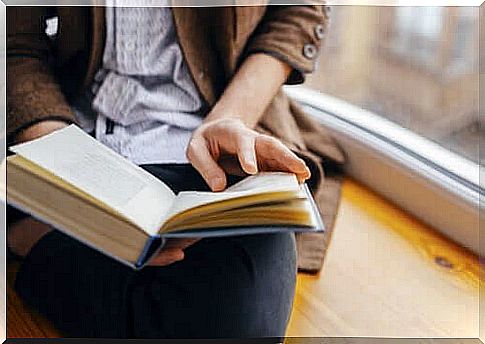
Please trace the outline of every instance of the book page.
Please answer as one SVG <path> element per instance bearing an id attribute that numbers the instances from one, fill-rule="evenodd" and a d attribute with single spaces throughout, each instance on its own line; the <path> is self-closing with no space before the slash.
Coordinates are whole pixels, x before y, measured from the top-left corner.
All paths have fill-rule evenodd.
<path id="1" fill-rule="evenodd" d="M 262 172 L 248 177 L 228 188 L 222 192 L 202 192 L 192 191 L 180 192 L 177 196 L 172 208 L 168 211 L 167 218 L 184 211 L 201 205 L 233 199 L 252 195 L 268 193 L 285 192 L 291 191 L 300 192 L 300 187 L 294 174 L 278 172 Z"/>
<path id="2" fill-rule="evenodd" d="M 226 193 L 232 192 L 249 191 L 255 191 L 259 189 L 267 188 L 273 190 L 298 190 L 298 182 L 295 175 L 291 173 L 279 172 L 261 172 L 257 174 L 247 177 L 235 184 L 225 190 Z"/>
<path id="3" fill-rule="evenodd" d="M 156 234 L 167 211 L 171 208 L 175 195 L 165 184 L 141 168 L 128 161 L 87 134 L 75 125 L 71 125 L 39 139 L 14 146 L 10 150 L 26 159 L 31 161 L 62 179 L 94 197 L 120 213 L 151 235 Z"/>

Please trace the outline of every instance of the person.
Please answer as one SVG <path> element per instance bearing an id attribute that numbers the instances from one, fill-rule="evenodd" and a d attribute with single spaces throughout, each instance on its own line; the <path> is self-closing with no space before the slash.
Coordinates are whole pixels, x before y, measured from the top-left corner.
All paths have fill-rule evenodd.
<path id="1" fill-rule="evenodd" d="M 303 83 L 305 74 L 312 71 L 326 30 L 328 12 L 323 5 L 218 7 L 154 7 L 158 2 L 143 0 L 140 7 L 116 7 L 116 1 L 105 7 L 8 7 L 7 15 L 7 142 L 11 144 L 35 139 L 75 122 L 104 144 L 167 183 L 174 191 L 193 190 L 221 191 L 242 176 L 268 170 L 294 172 L 301 183 L 307 179 L 316 188 L 323 177 L 319 157 L 341 161 L 341 153 L 329 137 L 283 94 L 281 85 Z M 20 296 L 46 316 L 67 336 L 82 337 L 152 338 L 280 337 L 284 335 L 291 311 L 296 279 L 296 252 L 294 235 L 288 233 L 198 240 L 172 240 L 143 270 L 135 271 L 30 218 L 9 224 L 8 243 L 11 251 L 23 259 L 14 285 Z"/>

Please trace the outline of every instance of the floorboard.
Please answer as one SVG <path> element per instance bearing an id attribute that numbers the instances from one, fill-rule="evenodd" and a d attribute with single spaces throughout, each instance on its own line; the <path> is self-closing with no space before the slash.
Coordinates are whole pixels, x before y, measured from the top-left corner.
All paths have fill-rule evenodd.
<path id="1" fill-rule="evenodd" d="M 290 325 L 287 332 L 287 336 L 358 336 L 381 337 L 431 337 L 477 338 L 479 333 L 479 269 L 478 258 L 439 234 L 372 192 L 351 180 L 346 180 L 343 189 L 343 196 L 333 236 L 322 271 L 317 275 L 299 274 L 297 293 Z"/>

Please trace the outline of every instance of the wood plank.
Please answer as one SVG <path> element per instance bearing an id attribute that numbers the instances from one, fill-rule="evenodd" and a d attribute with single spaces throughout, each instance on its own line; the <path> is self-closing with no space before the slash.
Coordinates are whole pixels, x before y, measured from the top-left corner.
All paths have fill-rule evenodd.
<path id="1" fill-rule="evenodd" d="M 10 263 L 8 266 L 7 275 L 7 338 L 55 338 L 62 337 L 62 334 L 47 320 L 37 312 L 23 302 L 13 288 L 14 277 L 18 269 L 18 264 L 14 263 Z"/>
<path id="2" fill-rule="evenodd" d="M 478 258 L 413 218 L 377 195 L 351 180 L 346 180 L 343 187 L 343 195 L 336 226 L 323 269 L 319 275 L 299 275 L 297 292 L 292 318 L 287 332 L 287 336 L 358 336 L 381 337 L 426 337 L 479 338 L 479 269 Z"/>

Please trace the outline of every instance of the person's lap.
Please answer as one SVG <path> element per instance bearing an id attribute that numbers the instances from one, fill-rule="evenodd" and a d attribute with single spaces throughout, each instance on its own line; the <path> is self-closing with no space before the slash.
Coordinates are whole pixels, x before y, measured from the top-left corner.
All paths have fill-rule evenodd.
<path id="1" fill-rule="evenodd" d="M 20 295 L 54 322 L 67 336 L 86 337 L 191 338 L 283 336 L 291 309 L 296 279 L 296 257 L 294 236 L 288 233 L 282 234 L 244 236 L 226 238 L 204 239 L 185 250 L 185 260 L 163 267 L 146 267 L 140 271 L 135 271 L 85 246 L 57 231 L 53 231 L 41 239 L 26 258 L 17 276 L 16 287 Z M 152 165 L 144 167 L 150 172 L 163 180 L 176 192 L 189 189 L 205 189 L 206 185 L 198 174 L 189 166 L 169 166 Z"/>

